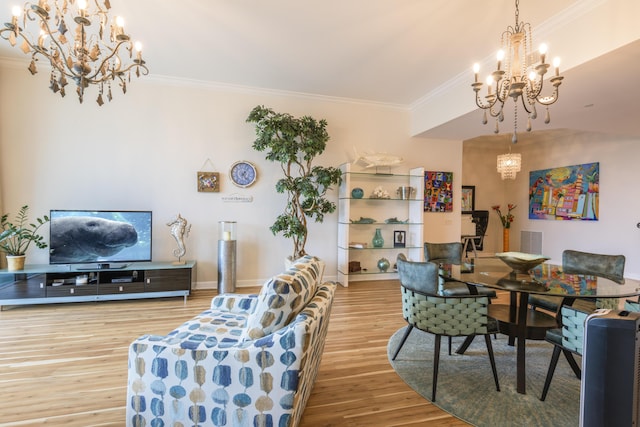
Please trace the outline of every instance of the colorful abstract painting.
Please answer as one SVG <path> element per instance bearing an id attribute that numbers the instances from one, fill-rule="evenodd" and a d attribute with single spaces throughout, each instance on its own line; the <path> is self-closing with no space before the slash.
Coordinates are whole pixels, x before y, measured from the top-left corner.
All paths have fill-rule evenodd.
<path id="1" fill-rule="evenodd" d="M 572 220 L 598 220 L 599 214 L 599 163 L 592 163 L 554 168 L 530 172 L 529 185 L 529 219 Z"/>
<path id="2" fill-rule="evenodd" d="M 434 172 L 426 171 L 425 174 L 424 212 L 453 212 L 453 207 L 452 187 L 453 181 L 453 172 Z"/>

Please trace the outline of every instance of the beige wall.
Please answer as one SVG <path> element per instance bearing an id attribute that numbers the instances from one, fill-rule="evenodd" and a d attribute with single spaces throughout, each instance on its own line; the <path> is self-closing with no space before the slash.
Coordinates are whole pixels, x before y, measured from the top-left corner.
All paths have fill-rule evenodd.
<path id="1" fill-rule="evenodd" d="M 638 170 L 637 160 L 640 156 L 640 140 L 628 138 L 594 134 L 577 134 L 525 144 L 516 144 L 511 151 L 521 153 L 523 161 L 522 170 L 514 181 L 509 180 L 501 181 L 496 169 L 496 155 L 508 151 L 508 145 L 503 145 L 502 149 L 464 142 L 463 185 L 476 185 L 477 202 L 476 209 L 491 209 L 491 205 L 513 203 L 519 206 L 513 213 L 516 217 L 511 234 L 511 250 L 520 250 L 520 230 L 543 232 L 543 254 L 560 263 L 563 249 L 572 249 L 611 254 L 622 254 L 626 256 L 626 276 L 640 278 L 640 229 L 636 228 L 640 220 L 640 199 L 636 185 Z M 600 200 L 598 221 L 556 221 L 528 219 L 528 196 L 530 171 L 592 162 L 600 162 Z M 501 224 L 497 214 L 491 212 L 486 251 L 493 252 L 502 250 Z"/>
<path id="2" fill-rule="evenodd" d="M 263 155 L 250 149 L 254 136 L 253 125 L 244 122 L 254 105 L 263 104 L 281 112 L 327 119 L 331 139 L 320 161 L 323 165 L 335 165 L 354 160 L 354 148 L 361 152 L 385 151 L 403 156 L 406 160 L 402 170 L 418 166 L 436 170 L 450 170 L 460 177 L 461 143 L 411 139 L 409 135 L 409 111 L 393 107 L 323 98 L 224 88 L 201 84 L 148 78 L 132 81 L 125 96 L 114 87 L 114 100 L 99 108 L 95 102 L 96 91 L 92 88 L 81 106 L 71 85 L 64 100 L 49 91 L 46 70 L 32 77 L 22 63 L 18 67 L 5 63 L 0 65 L 0 202 L 7 212 L 14 212 L 24 204 L 30 204 L 32 213 L 39 216 L 53 209 L 148 209 L 154 211 L 153 260 L 173 260 L 172 251 L 175 246 L 166 223 L 179 213 L 193 225 L 187 240 L 187 258 L 198 260 L 197 279 L 199 287 L 213 287 L 217 278 L 217 222 L 223 220 L 238 221 L 238 286 L 254 285 L 280 270 L 291 249 L 289 242 L 281 236 L 273 236 L 268 228 L 284 204 L 284 197 L 275 193 L 274 185 L 279 176 L 279 166 L 264 160 Z M 307 251 L 327 260 L 327 277 L 335 276 L 337 215 L 329 215 L 323 225 L 313 224 Z M 456 240 L 460 234 L 459 214 L 430 215 L 425 234 L 444 240 Z M 235 188 L 227 178 L 228 167 L 237 160 L 249 160 L 257 165 L 260 180 L 249 189 Z M 197 193 L 195 178 L 197 170 L 212 170 L 207 158 L 222 175 L 222 191 L 218 193 Z M 223 203 L 220 197 L 234 194 L 253 196 L 253 203 Z M 45 250 L 30 249 L 28 263 L 48 263 L 48 256 Z"/>

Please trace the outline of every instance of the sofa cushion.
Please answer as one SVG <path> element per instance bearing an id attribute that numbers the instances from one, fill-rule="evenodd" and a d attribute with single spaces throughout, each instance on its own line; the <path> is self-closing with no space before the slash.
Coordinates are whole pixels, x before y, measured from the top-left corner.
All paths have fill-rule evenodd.
<path id="1" fill-rule="evenodd" d="M 251 340 L 263 337 L 276 331 L 289 324 L 308 303 L 314 295 L 324 268 L 324 263 L 316 258 L 307 256 L 293 262 L 293 266 L 285 272 L 273 277 L 265 282 L 259 294 L 255 309 L 248 317 L 245 330 L 241 339 Z"/>

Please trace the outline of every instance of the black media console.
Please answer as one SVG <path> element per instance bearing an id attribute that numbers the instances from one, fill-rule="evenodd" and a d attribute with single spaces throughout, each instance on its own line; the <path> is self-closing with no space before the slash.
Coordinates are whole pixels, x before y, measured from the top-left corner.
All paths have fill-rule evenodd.
<path id="1" fill-rule="evenodd" d="M 0 306 L 36 304 L 152 298 L 183 296 L 185 300 L 190 293 L 195 274 L 195 261 L 188 261 L 184 264 L 174 264 L 170 262 L 152 262 L 132 263 L 118 269 L 106 269 L 98 267 L 92 270 L 84 268 L 76 269 L 71 265 L 27 265 L 24 270 L 14 271 L 0 270 Z"/>

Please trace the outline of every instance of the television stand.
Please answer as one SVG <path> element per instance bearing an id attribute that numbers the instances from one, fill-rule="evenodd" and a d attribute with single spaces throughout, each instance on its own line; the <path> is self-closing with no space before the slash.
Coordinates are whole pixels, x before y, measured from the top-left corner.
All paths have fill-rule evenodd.
<path id="1" fill-rule="evenodd" d="M 146 262 L 125 264 L 121 266 L 109 265 L 109 268 L 104 268 L 104 264 L 95 265 L 90 269 L 67 265 L 26 265 L 23 271 L 14 271 L 0 270 L 0 309 L 6 305 L 21 305 L 97 301 L 139 299 L 183 296 L 185 301 L 191 290 L 195 274 L 196 261 L 188 261 L 181 265 L 174 265 L 170 262 Z"/>
<path id="2" fill-rule="evenodd" d="M 130 264 L 118 264 L 100 263 L 95 264 L 80 264 L 75 266 L 71 264 L 70 268 L 77 271 L 84 271 L 105 270 L 110 270 L 123 269 L 127 268 Z"/>

